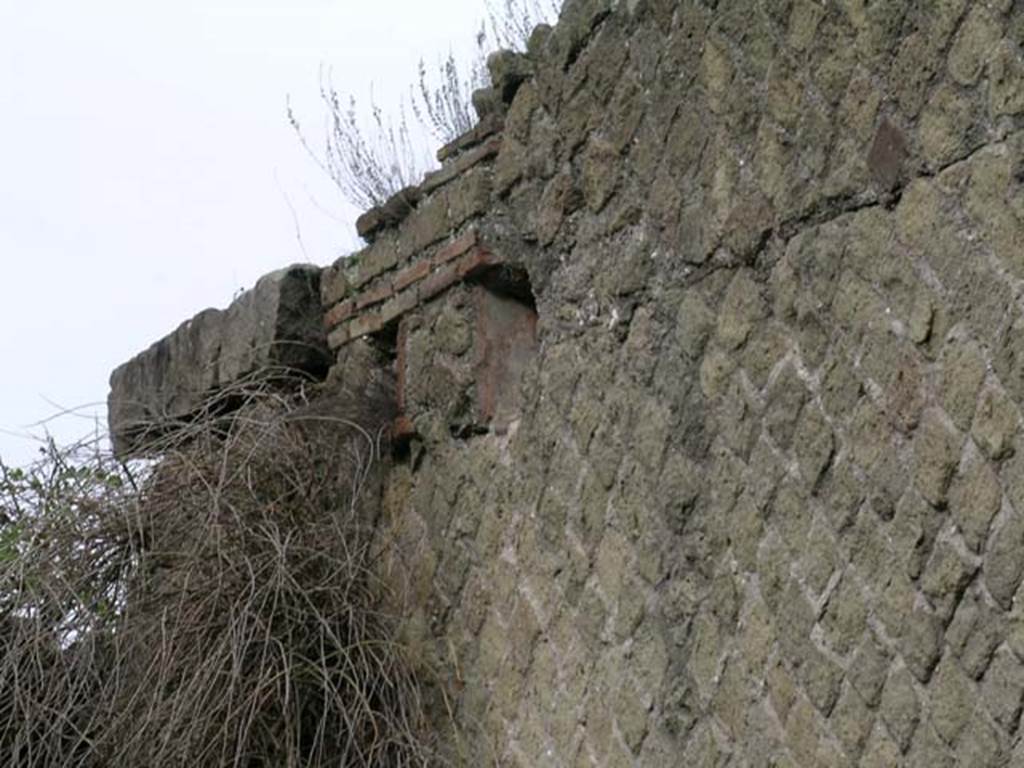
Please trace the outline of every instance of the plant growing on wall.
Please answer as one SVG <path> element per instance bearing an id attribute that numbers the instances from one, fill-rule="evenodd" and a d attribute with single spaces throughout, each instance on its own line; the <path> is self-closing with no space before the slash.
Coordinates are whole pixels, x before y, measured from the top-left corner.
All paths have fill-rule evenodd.
<path id="1" fill-rule="evenodd" d="M 411 128 L 407 113 L 411 111 L 420 133 L 427 133 L 441 143 L 450 142 L 473 127 L 476 117 L 472 104 L 472 91 L 487 85 L 486 57 L 492 50 L 506 48 L 523 50 L 536 24 L 556 19 L 560 4 L 557 0 L 486 0 L 486 19 L 477 36 L 475 57 L 469 65 L 463 66 L 452 52 L 440 59 L 433 70 L 421 59 L 415 84 L 410 88 L 410 108 L 401 102 L 396 113 L 386 113 L 370 95 L 368 119 L 362 119 L 363 111 L 354 96 L 341 94 L 332 85 L 329 77 L 321 76 L 320 94 L 327 113 L 327 124 L 322 150 L 318 151 L 311 146 L 294 111 L 288 106 L 288 119 L 303 146 L 334 182 L 346 200 L 362 210 L 381 204 L 404 188 L 418 183 L 433 164 L 427 152 L 420 148 L 416 140 L 418 133 Z"/>
<path id="2" fill-rule="evenodd" d="M 413 111 L 419 123 L 439 142 L 446 144 L 472 129 L 476 119 L 472 103 L 472 91 L 489 86 L 486 62 L 489 52 L 505 49 L 524 51 L 535 27 L 540 23 L 553 22 L 557 17 L 560 7 L 556 0 L 489 0 L 486 4 L 486 19 L 481 25 L 476 37 L 475 56 L 468 65 L 461 64 L 451 52 L 445 57 L 439 59 L 433 69 L 428 68 L 424 60 L 420 60 L 416 86 L 411 89 Z"/>
<path id="3" fill-rule="evenodd" d="M 506 49 L 525 51 L 530 37 L 538 23 L 553 23 L 558 17 L 561 6 L 561 0 L 486 0 L 487 22 L 493 42 L 494 49 Z"/>

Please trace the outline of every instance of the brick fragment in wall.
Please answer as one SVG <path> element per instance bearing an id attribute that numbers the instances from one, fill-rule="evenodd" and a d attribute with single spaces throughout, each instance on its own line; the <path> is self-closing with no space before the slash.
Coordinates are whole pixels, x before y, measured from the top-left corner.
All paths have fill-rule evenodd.
<path id="1" fill-rule="evenodd" d="M 424 200 L 413 214 L 402 223 L 398 230 L 398 249 L 397 256 L 403 260 L 421 252 L 428 247 L 446 236 L 451 230 L 448 214 L 448 203 L 446 190 L 440 190 Z"/>
<path id="2" fill-rule="evenodd" d="M 418 291 L 414 287 L 408 289 L 392 298 L 384 304 L 378 310 L 382 325 L 387 325 L 397 318 L 416 307 L 419 301 Z"/>
<path id="3" fill-rule="evenodd" d="M 420 261 L 416 262 L 397 273 L 393 279 L 393 285 L 395 292 L 400 292 L 410 285 L 420 280 L 431 272 L 432 264 L 430 259 L 425 258 Z"/>
<path id="4" fill-rule="evenodd" d="M 348 295 L 351 286 L 345 269 L 347 258 L 338 261 L 323 270 L 321 277 L 321 303 L 323 307 L 330 307 L 340 301 Z"/>
<path id="5" fill-rule="evenodd" d="M 452 229 L 458 228 L 468 220 L 485 212 L 491 204 L 492 173 L 489 168 L 478 168 L 467 173 L 447 188 L 448 212 L 449 224 Z"/>
<path id="6" fill-rule="evenodd" d="M 483 270 L 501 263 L 500 259 L 496 257 L 489 251 L 481 247 L 476 247 L 459 259 L 456 263 L 458 278 L 465 279 L 474 276 Z"/>
<path id="7" fill-rule="evenodd" d="M 436 252 L 432 258 L 432 263 L 436 266 L 444 264 L 463 254 L 478 243 L 478 236 L 475 229 L 471 229 L 451 242 L 442 247 Z"/>
<path id="8" fill-rule="evenodd" d="M 383 326 L 383 322 L 380 315 L 377 311 L 370 311 L 356 317 L 348 322 L 344 327 L 347 331 L 349 340 L 356 339 L 379 331 Z"/>
<path id="9" fill-rule="evenodd" d="M 390 232 L 383 236 L 379 237 L 374 243 L 350 259 L 346 271 L 351 289 L 359 289 L 372 279 L 396 266 L 402 257 L 399 248 L 399 242 L 397 236 Z"/>
<path id="10" fill-rule="evenodd" d="M 352 298 L 340 302 L 329 309 L 324 316 L 324 324 L 327 329 L 331 329 L 354 314 L 356 310 L 356 300 Z"/>
<path id="11" fill-rule="evenodd" d="M 393 293 L 393 289 L 391 281 L 389 277 L 383 276 L 376 281 L 373 285 L 354 296 L 356 304 L 356 309 L 360 311 L 369 306 L 380 303 L 390 297 Z"/>
<path id="12" fill-rule="evenodd" d="M 425 300 L 432 298 L 459 280 L 458 262 L 444 265 L 437 269 L 417 286 L 420 299 Z"/>
<path id="13" fill-rule="evenodd" d="M 396 338 L 395 385 L 395 395 L 396 409 L 399 414 L 404 414 L 406 402 L 407 358 L 407 348 L 410 329 L 419 323 L 414 317 L 405 317 L 399 323 Z"/>
<path id="14" fill-rule="evenodd" d="M 327 338 L 328 347 L 333 351 L 345 345 L 351 339 L 350 328 L 348 322 L 338 326 L 329 332 Z"/>
<path id="15" fill-rule="evenodd" d="M 482 423 L 492 423 L 495 429 L 503 431 L 521 410 L 519 382 L 525 369 L 533 360 L 537 351 L 537 314 L 535 309 L 513 298 L 499 295 L 481 286 L 476 286 L 474 292 L 477 316 L 476 340 L 479 365 L 476 377 L 477 383 L 478 417 Z"/>

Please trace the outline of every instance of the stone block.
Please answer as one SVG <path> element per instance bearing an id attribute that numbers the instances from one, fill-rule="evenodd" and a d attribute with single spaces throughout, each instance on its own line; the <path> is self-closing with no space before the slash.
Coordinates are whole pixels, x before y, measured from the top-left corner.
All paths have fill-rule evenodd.
<path id="1" fill-rule="evenodd" d="M 971 98 L 954 85 L 946 83 L 935 90 L 925 107 L 919 122 L 918 135 L 924 158 L 930 168 L 937 169 L 966 155 L 969 138 L 978 112 Z"/>
<path id="2" fill-rule="evenodd" d="M 492 53 L 488 56 L 486 64 L 491 78 L 492 86 L 505 104 L 511 104 L 521 84 L 532 77 L 533 71 L 531 60 L 528 56 L 509 50 L 500 50 Z"/>
<path id="3" fill-rule="evenodd" d="M 956 82 L 964 86 L 972 86 L 977 82 L 992 51 L 998 44 L 1002 35 L 1001 27 L 988 8 L 983 5 L 977 5 L 972 8 L 961 25 L 950 49 L 948 57 L 948 68 L 951 75 Z"/>
<path id="4" fill-rule="evenodd" d="M 297 265 L 266 275 L 224 310 L 206 309 L 112 373 L 108 401 L 109 428 L 115 451 L 122 455 L 145 453 L 147 441 L 171 431 L 197 414 L 212 395 L 261 370 L 286 369 L 319 377 L 325 375 L 331 360 L 328 348 L 321 304 L 320 267 Z"/>
<path id="5" fill-rule="evenodd" d="M 953 544 L 946 541 L 941 541 L 936 544 L 922 577 L 922 590 L 934 607 L 938 615 L 946 620 L 951 618 L 964 590 L 978 568 L 960 556 Z"/>
<path id="6" fill-rule="evenodd" d="M 976 404 L 978 395 L 986 375 L 986 364 L 979 344 L 975 340 L 955 338 L 949 341 L 942 354 L 942 381 L 941 396 L 944 408 L 959 429 L 964 430 L 969 428 Z"/>
<path id="7" fill-rule="evenodd" d="M 321 278 L 321 302 L 324 307 L 329 307 L 339 302 L 347 296 L 351 287 L 348 279 L 347 272 L 349 257 L 344 257 L 323 270 Z"/>
<path id="8" fill-rule="evenodd" d="M 966 463 L 965 467 L 956 475 L 950 490 L 950 510 L 969 548 L 976 552 L 980 552 L 988 538 L 990 523 L 1002 506 L 1002 490 L 997 476 L 991 465 L 984 459 L 979 457 Z"/>
<path id="9" fill-rule="evenodd" d="M 497 136 L 488 139 L 481 145 L 458 156 L 439 170 L 428 174 L 420 186 L 423 195 L 428 195 L 439 188 L 457 178 L 475 166 L 495 156 L 499 151 L 501 144 L 501 137 Z"/>
<path id="10" fill-rule="evenodd" d="M 420 254 L 424 249 L 445 237 L 451 230 L 448 214 L 448 203 L 446 190 L 439 190 L 425 199 L 418 207 L 416 211 L 402 223 L 398 231 L 397 254 L 392 266 L 397 263 L 399 255 L 403 260 Z"/>
<path id="11" fill-rule="evenodd" d="M 1013 510 L 994 533 L 990 547 L 985 555 L 982 570 L 986 586 L 993 597 L 1005 609 L 1009 609 L 1013 603 L 1013 598 L 1024 574 L 1024 512 Z"/>
<path id="12" fill-rule="evenodd" d="M 890 661 L 886 652 L 872 633 L 865 634 L 854 653 L 847 672 L 847 678 L 868 705 L 873 708 L 878 705 L 886 679 Z"/>
<path id="13" fill-rule="evenodd" d="M 908 670 L 902 667 L 893 671 L 885 684 L 882 694 L 880 706 L 880 713 L 890 732 L 904 752 L 908 749 L 920 721 L 921 704 L 915 690 L 914 682 Z"/>
<path id="14" fill-rule="evenodd" d="M 449 226 L 453 229 L 457 228 L 470 219 L 484 214 L 491 205 L 492 175 L 489 168 L 481 167 L 470 171 L 465 174 L 447 188 L 446 192 L 448 203 Z"/>
<path id="15" fill-rule="evenodd" d="M 997 48 L 989 64 L 989 107 L 993 118 L 1005 115 L 1016 115 L 1024 112 L 1024 60 L 1017 46 L 1005 39 Z"/>
<path id="16" fill-rule="evenodd" d="M 1013 445 L 1019 426 L 1020 417 L 1017 409 L 1004 392 L 994 389 L 988 389 L 981 394 L 971 427 L 971 434 L 977 444 L 987 457 L 993 460 L 1003 459 L 1013 451 Z"/>
<path id="17" fill-rule="evenodd" d="M 943 422 L 942 416 L 934 410 L 928 410 L 925 414 L 915 436 L 914 442 L 915 483 L 922 496 L 933 506 L 942 507 L 946 504 L 948 488 L 959 459 L 963 438 Z"/>
<path id="18" fill-rule="evenodd" d="M 399 261 L 398 243 L 394 235 L 388 232 L 386 236 L 381 236 L 371 245 L 349 259 L 346 272 L 352 290 L 356 290 L 361 288 L 375 277 L 395 267 Z"/>
<path id="19" fill-rule="evenodd" d="M 948 744 L 954 744 L 969 721 L 974 701 L 974 695 L 968 680 L 955 661 L 948 657 L 939 666 L 929 687 L 931 696 L 930 719 L 940 737 Z"/>
<path id="20" fill-rule="evenodd" d="M 873 714 L 853 686 L 845 685 L 830 717 L 830 724 L 833 734 L 839 739 L 845 754 L 854 759 L 860 755 L 871 732 L 874 721 Z"/>
<path id="21" fill-rule="evenodd" d="M 915 607 L 903 617 L 902 637 L 900 645 L 901 652 L 907 667 L 918 680 L 923 683 L 929 680 L 942 652 L 942 623 L 939 617 L 925 607 Z"/>
<path id="22" fill-rule="evenodd" d="M 1001 647 L 996 653 L 982 684 L 982 695 L 986 705 L 996 721 L 1008 733 L 1015 732 L 1019 724 L 1022 707 L 1024 703 L 1024 665 L 1007 647 Z"/>

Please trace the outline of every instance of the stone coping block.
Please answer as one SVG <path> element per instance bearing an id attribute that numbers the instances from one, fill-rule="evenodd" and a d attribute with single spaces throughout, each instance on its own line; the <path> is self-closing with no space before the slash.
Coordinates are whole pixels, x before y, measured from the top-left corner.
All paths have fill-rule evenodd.
<path id="1" fill-rule="evenodd" d="M 206 309 L 112 372 L 108 400 L 108 424 L 115 451 L 121 455 L 144 454 L 147 440 L 173 431 L 173 424 L 186 421 L 202 410 L 209 398 L 260 371 L 272 369 L 322 377 L 333 360 L 327 347 L 320 296 L 320 268 L 312 265 L 294 265 L 262 277 L 253 288 L 240 295 L 227 309 Z"/>

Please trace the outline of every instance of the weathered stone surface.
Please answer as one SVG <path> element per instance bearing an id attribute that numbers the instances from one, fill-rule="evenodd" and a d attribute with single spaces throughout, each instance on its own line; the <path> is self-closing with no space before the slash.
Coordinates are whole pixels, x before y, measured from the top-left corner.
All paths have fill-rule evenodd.
<path id="1" fill-rule="evenodd" d="M 385 276 L 400 293 L 366 308 L 383 333 L 343 349 L 335 376 L 359 380 L 359 366 L 395 364 L 406 419 L 386 484 L 383 530 L 404 544 L 382 564 L 431 668 L 437 668 L 450 706 L 434 714 L 444 734 L 452 712 L 459 727 L 457 763 L 476 765 L 926 765 L 1003 765 L 1018 747 L 1024 627 L 1018 596 L 1024 571 L 1024 457 L 1017 448 L 1024 389 L 1024 172 L 1024 109 L 1020 3 L 962 0 L 823 3 L 567 0 L 559 25 L 534 34 L 514 99 L 488 88 L 475 101 L 506 128 L 499 137 L 482 129 L 453 148 L 432 192 L 396 227 L 378 229 L 368 250 L 325 275 L 325 301 L 337 320 L 346 301 Z M 519 360 L 516 319 L 480 328 L 475 289 L 517 301 L 516 318 L 536 312 L 535 346 Z M 516 283 L 490 257 L 527 275 L 532 296 L 500 291 Z M 468 164 L 487 139 L 501 144 L 496 156 Z M 489 423 L 488 392 L 511 406 Z M 354 314 L 332 330 L 332 340 L 348 341 Z M 480 237 L 460 234 L 470 218 Z"/>
<path id="2" fill-rule="evenodd" d="M 112 373 L 108 407 L 109 427 L 116 451 L 126 454 L 144 451 L 147 436 L 158 436 L 197 413 L 209 397 L 254 373 L 267 369 L 287 370 L 320 377 L 326 374 L 330 359 L 326 343 L 320 297 L 320 269 L 312 266 L 292 266 L 261 278 L 254 287 L 240 296 L 225 310 L 206 309 Z"/>
<path id="3" fill-rule="evenodd" d="M 931 410 L 923 421 L 915 438 L 915 477 L 918 490 L 927 501 L 935 506 L 945 506 L 948 488 L 956 466 L 959 462 L 962 438 L 957 435 L 952 428 L 944 423 L 942 416 Z"/>

